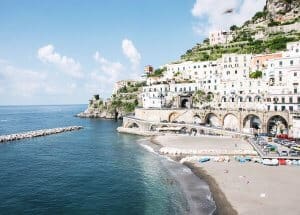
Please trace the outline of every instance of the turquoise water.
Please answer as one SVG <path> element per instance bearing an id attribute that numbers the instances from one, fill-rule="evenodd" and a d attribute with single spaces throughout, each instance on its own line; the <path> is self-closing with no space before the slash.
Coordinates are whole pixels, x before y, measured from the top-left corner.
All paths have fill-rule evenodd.
<path id="1" fill-rule="evenodd" d="M 17 141 L 0 145 L 0 214 L 7 214 L 182 214 L 186 213 L 187 207 L 185 198 L 177 183 L 170 183 L 171 177 L 155 154 L 150 153 L 137 143 L 140 138 L 135 136 L 118 134 L 115 130 L 119 124 L 115 121 L 91 119 L 81 119 L 72 116 L 77 113 L 84 110 L 85 106 L 33 106 L 11 107 L 0 107 L 0 134 L 6 134 L 45 128 L 51 128 L 72 125 L 80 125 L 85 126 L 83 130 L 37 138 Z"/>

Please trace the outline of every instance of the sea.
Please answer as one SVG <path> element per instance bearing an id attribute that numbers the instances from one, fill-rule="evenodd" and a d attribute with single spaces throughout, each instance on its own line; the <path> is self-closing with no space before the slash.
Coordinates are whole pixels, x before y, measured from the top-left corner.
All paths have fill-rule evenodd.
<path id="1" fill-rule="evenodd" d="M 85 119 L 74 116 L 85 109 L 87 105 L 73 105 L 55 106 L 0 106 L 0 135 L 23 132 L 27 131 L 76 125 L 83 126 L 82 130 L 29 139 L 21 140 L 0 144 L 0 214 L 28 214 L 32 215 L 39 214 L 93 214 L 116 215 L 125 214 L 140 215 L 213 214 L 216 208 L 207 184 L 196 176 L 186 167 L 162 156 L 155 152 L 149 140 L 138 136 L 118 133 L 115 129 L 121 125 L 121 121 L 98 119 Z"/>

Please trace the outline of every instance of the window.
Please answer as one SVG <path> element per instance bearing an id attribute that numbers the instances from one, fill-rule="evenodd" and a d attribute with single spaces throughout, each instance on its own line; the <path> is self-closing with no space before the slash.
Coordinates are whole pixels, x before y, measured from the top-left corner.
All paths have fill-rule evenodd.
<path id="1" fill-rule="evenodd" d="M 293 60 L 290 60 L 290 65 L 293 65 Z"/>
<path id="2" fill-rule="evenodd" d="M 286 98 L 282 97 L 282 103 L 285 103 L 285 99 Z"/>
<path id="3" fill-rule="evenodd" d="M 297 72 L 294 72 L 294 77 L 298 76 L 297 75 Z"/>
<path id="4" fill-rule="evenodd" d="M 300 101 L 300 97 L 297 98 L 297 102 L 299 105 Z"/>
<path id="5" fill-rule="evenodd" d="M 289 97 L 289 103 L 293 103 L 293 97 Z"/>
<path id="6" fill-rule="evenodd" d="M 175 92 L 177 92 L 177 87 L 175 87 Z"/>
<path id="7" fill-rule="evenodd" d="M 294 88 L 294 94 L 297 94 L 297 88 Z"/>
<path id="8" fill-rule="evenodd" d="M 267 106 L 268 110 L 269 112 L 270 110 L 270 105 Z"/>
<path id="9" fill-rule="evenodd" d="M 285 111 L 285 106 L 281 106 L 281 111 Z"/>
<path id="10" fill-rule="evenodd" d="M 282 61 L 279 61 L 279 66 L 282 66 Z"/>
<path id="11" fill-rule="evenodd" d="M 282 81 L 282 76 L 280 76 L 279 79 L 279 81 Z"/>
<path id="12" fill-rule="evenodd" d="M 277 111 L 277 106 L 274 106 L 274 110 Z"/>
<path id="13" fill-rule="evenodd" d="M 237 70 L 235 70 L 235 74 L 237 74 Z"/>
<path id="14" fill-rule="evenodd" d="M 293 111 L 293 106 L 289 106 L 289 111 Z"/>

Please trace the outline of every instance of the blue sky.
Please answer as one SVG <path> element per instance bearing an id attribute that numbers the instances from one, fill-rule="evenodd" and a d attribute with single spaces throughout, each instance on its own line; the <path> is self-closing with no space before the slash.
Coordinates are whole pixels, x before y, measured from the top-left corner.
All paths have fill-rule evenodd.
<path id="1" fill-rule="evenodd" d="M 187 50 L 207 36 L 208 31 L 217 28 L 227 28 L 232 24 L 239 24 L 265 5 L 263 0 L 229 0 L 222 3 L 217 0 L 124 0 L 96 1 L 64 0 L 34 1 L 0 0 L 0 105 L 39 104 L 72 104 L 85 103 L 94 93 L 98 93 L 105 98 L 110 96 L 114 81 L 137 77 L 142 73 L 144 65 L 151 64 L 156 67 L 177 59 Z M 229 22 L 224 22 L 221 11 L 228 7 L 235 7 L 236 11 L 230 17 L 226 17 Z"/>

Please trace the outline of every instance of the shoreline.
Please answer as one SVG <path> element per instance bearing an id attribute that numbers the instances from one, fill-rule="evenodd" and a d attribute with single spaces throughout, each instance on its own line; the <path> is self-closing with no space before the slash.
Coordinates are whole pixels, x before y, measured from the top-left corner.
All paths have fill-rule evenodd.
<path id="1" fill-rule="evenodd" d="M 213 214 L 220 215 L 229 215 L 227 214 L 233 215 L 237 215 L 238 213 L 231 204 L 226 197 L 226 196 L 216 181 L 212 176 L 208 174 L 206 170 L 205 170 L 200 167 L 196 167 L 193 163 L 189 162 L 184 162 L 183 165 L 187 166 L 194 174 L 202 180 L 204 180 L 208 185 L 214 201 L 216 205 L 216 209 Z"/>
<path id="2" fill-rule="evenodd" d="M 205 170 L 200 167 L 196 167 L 192 162 L 185 162 L 181 165 L 185 166 L 190 169 L 193 174 L 201 180 L 203 180 L 209 187 L 210 192 L 212 196 L 216 206 L 216 210 L 212 214 L 219 215 L 237 215 L 238 213 L 233 207 L 231 203 L 229 202 L 224 193 L 214 178 L 210 175 Z M 158 152 L 159 154 L 164 156 L 165 157 L 170 158 L 180 164 L 180 160 L 187 156 L 181 156 L 179 155 L 175 156 L 165 155 Z M 153 136 L 149 138 L 150 142 L 162 148 L 163 146 L 156 140 L 156 136 Z"/>

